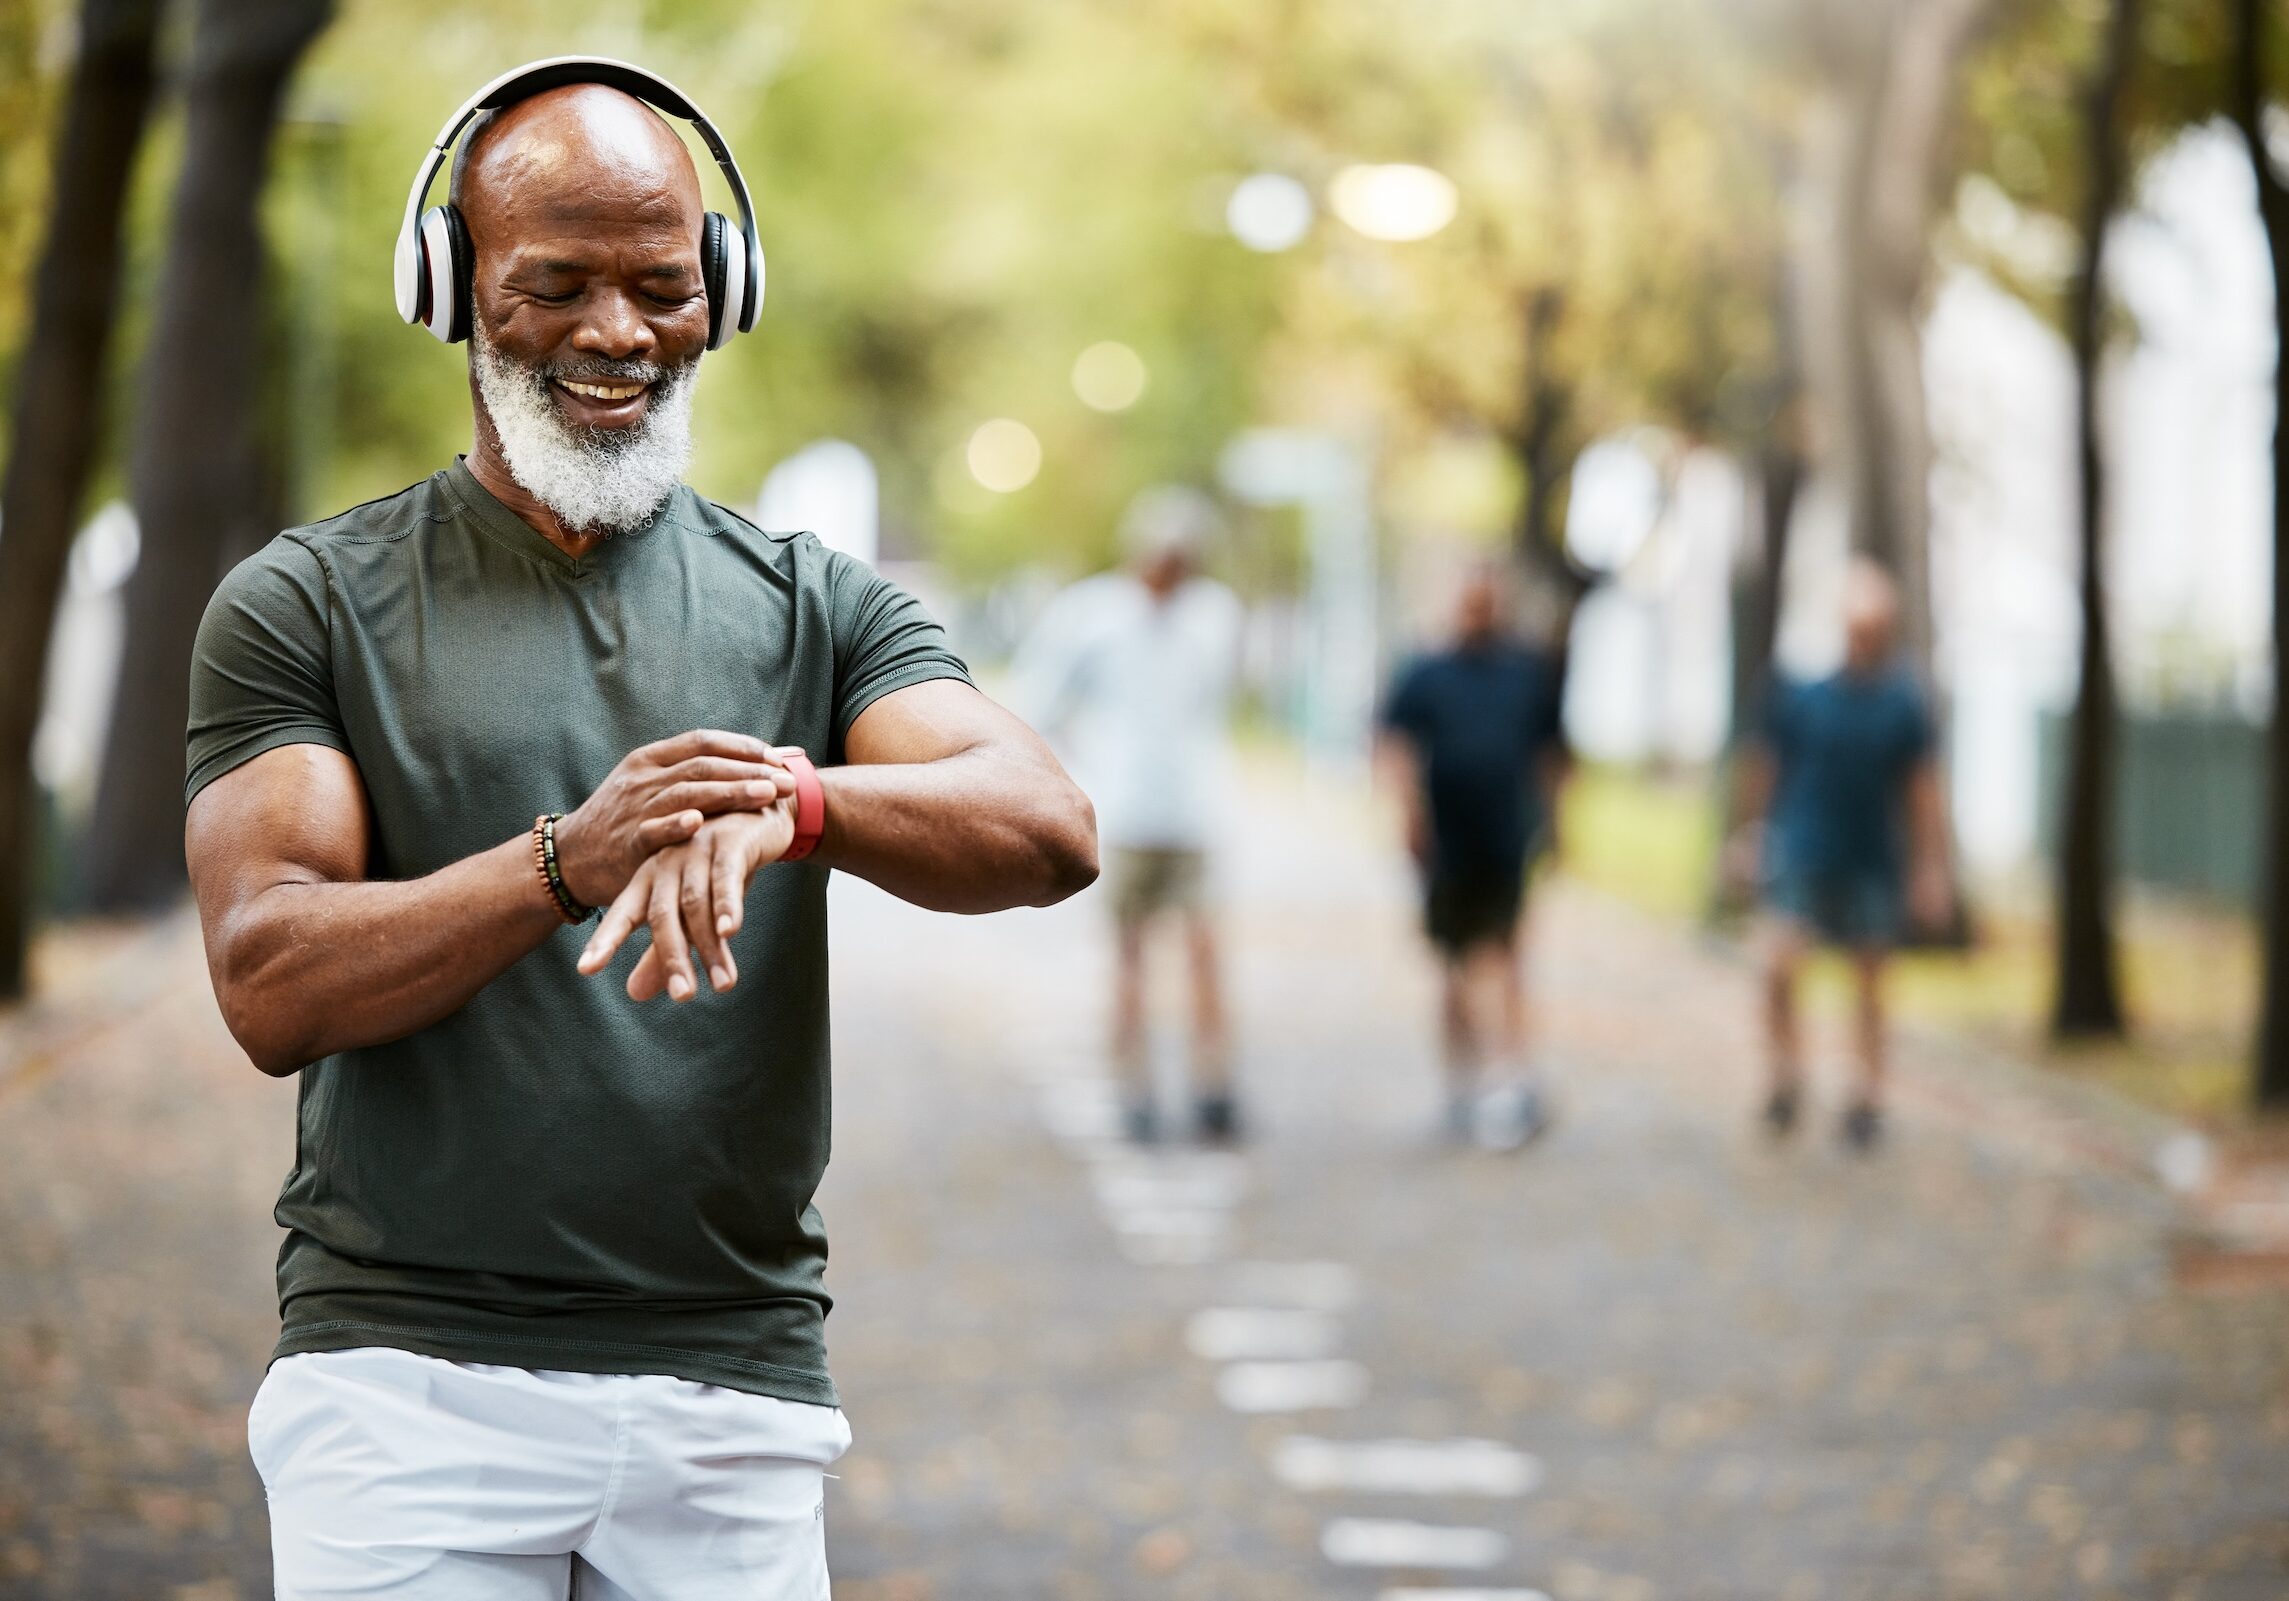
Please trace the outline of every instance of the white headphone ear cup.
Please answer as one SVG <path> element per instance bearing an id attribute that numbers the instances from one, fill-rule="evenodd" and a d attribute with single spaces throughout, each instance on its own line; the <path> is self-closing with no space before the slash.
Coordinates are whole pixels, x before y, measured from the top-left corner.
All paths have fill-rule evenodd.
<path id="1" fill-rule="evenodd" d="M 396 244 L 393 257 L 393 294 L 401 320 L 412 325 L 420 320 L 423 279 L 418 219 L 414 226 L 402 229 Z"/>
<path id="2" fill-rule="evenodd" d="M 424 212 L 420 224 L 421 249 L 424 291 L 420 322 L 436 339 L 452 343 L 457 315 L 458 290 L 451 228 L 443 207 L 433 207 Z"/>
<path id="3" fill-rule="evenodd" d="M 763 253 L 758 241 L 748 240 L 742 232 L 743 253 L 750 269 L 745 289 L 742 320 L 739 325 L 741 332 L 751 330 L 757 320 L 765 291 L 765 265 Z"/>
<path id="4" fill-rule="evenodd" d="M 712 231 L 718 246 L 715 254 L 720 262 L 721 304 L 712 321 L 710 348 L 720 348 L 752 321 L 745 309 L 748 303 L 747 253 L 743 234 L 723 214 L 711 213 Z"/>

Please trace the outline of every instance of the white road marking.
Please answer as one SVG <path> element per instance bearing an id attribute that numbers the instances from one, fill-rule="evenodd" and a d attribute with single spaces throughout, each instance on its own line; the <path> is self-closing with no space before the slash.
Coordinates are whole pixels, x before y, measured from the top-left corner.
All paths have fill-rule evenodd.
<path id="1" fill-rule="evenodd" d="M 1119 1248 L 1130 1262 L 1143 1266 L 1196 1266 L 1217 1260 L 1225 1253 L 1225 1236 L 1219 1232 L 1197 1233 L 1161 1233 L 1139 1232 L 1118 1234 Z"/>
<path id="2" fill-rule="evenodd" d="M 1216 1378 L 1217 1398 L 1231 1411 L 1253 1414 L 1348 1408 L 1363 1401 L 1369 1385 L 1368 1370 L 1354 1361 L 1337 1359 L 1289 1362 L 1238 1362 L 1223 1368 Z"/>
<path id="3" fill-rule="evenodd" d="M 1462 1570 L 1488 1568 L 1504 1560 L 1510 1544 L 1504 1535 L 1489 1529 L 1434 1525 L 1394 1519 L 1339 1518 L 1323 1526 L 1321 1550 L 1328 1561 L 1344 1566 Z"/>
<path id="4" fill-rule="evenodd" d="M 1354 1269 L 1342 1263 L 1320 1261 L 1281 1263 L 1259 1261 L 1237 1264 L 1231 1274 L 1235 1300 L 1256 1304 L 1289 1306 L 1332 1313 L 1347 1310 L 1358 1298 L 1358 1277 Z"/>
<path id="5" fill-rule="evenodd" d="M 1324 1313 L 1309 1310 L 1220 1307 L 1198 1311 L 1187 1321 L 1185 1342 L 1194 1355 L 1213 1362 L 1274 1359 L 1299 1360 L 1331 1356 L 1340 1344 L 1342 1329 L 1338 1320 Z"/>
<path id="6" fill-rule="evenodd" d="M 1120 1133 L 1120 1104 L 1116 1088 L 1108 1079 L 1080 1079 L 1044 1084 L 1041 1094 L 1042 1115 L 1053 1136 L 1066 1144 L 1095 1145 L 1116 1140 Z"/>
<path id="7" fill-rule="evenodd" d="M 1092 1182 L 1100 1203 L 1109 1210 L 1156 1207 L 1230 1208 L 1241 1199 L 1245 1188 L 1244 1175 L 1234 1171 L 1183 1167 L 1158 1170 L 1141 1168 L 1113 1161 L 1100 1161 L 1092 1166 Z"/>
<path id="8" fill-rule="evenodd" d="M 1378 1593 L 1378 1601 L 1552 1601 L 1546 1592 L 1532 1589 L 1431 1588 L 1387 1588 Z"/>
<path id="9" fill-rule="evenodd" d="M 1537 1458 L 1494 1441 L 1480 1439 L 1332 1441 L 1308 1436 L 1290 1436 L 1279 1441 L 1272 1454 L 1272 1473 L 1286 1487 L 1301 1491 L 1356 1491 L 1370 1493 L 1515 1497 L 1527 1494 L 1541 1483 L 1544 1472 Z"/>

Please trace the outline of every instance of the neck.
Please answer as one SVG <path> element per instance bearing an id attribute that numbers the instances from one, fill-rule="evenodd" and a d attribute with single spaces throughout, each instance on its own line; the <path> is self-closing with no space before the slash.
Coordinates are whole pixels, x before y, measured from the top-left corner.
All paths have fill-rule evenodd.
<path id="1" fill-rule="evenodd" d="M 497 432 L 479 396 L 474 406 L 475 429 L 472 447 L 465 460 L 470 473 L 487 492 L 553 544 L 575 559 L 583 558 L 610 536 L 604 532 L 577 532 L 566 528 L 556 514 L 517 482 L 506 461 Z"/>

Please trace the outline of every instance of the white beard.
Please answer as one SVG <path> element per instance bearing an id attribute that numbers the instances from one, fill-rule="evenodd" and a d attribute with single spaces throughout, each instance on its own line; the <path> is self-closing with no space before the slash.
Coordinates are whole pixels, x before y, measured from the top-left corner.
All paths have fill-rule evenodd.
<path id="1" fill-rule="evenodd" d="M 652 363 L 596 360 L 532 369 L 500 354 L 479 330 L 473 335 L 479 392 L 514 480 L 574 532 L 621 532 L 648 523 L 681 482 L 692 453 L 691 413 L 696 359 L 672 368 Z M 654 386 L 642 421 L 626 431 L 584 428 L 566 424 L 549 386 L 552 378 L 647 380 Z"/>

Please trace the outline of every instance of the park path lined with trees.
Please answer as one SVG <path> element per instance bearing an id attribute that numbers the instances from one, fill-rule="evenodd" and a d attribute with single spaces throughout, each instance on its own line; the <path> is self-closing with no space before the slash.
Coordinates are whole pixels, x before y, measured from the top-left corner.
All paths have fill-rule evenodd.
<path id="1" fill-rule="evenodd" d="M 1420 485 L 1493 470 L 1494 525 L 1565 608 L 1601 579 L 1564 548 L 1570 473 L 1587 446 L 1647 425 L 1752 465 L 1734 602 L 1736 714 L 1767 679 L 1788 535 L 1805 488 L 1824 484 L 1848 510 L 1849 540 L 1900 573 L 1914 650 L 1931 673 L 1929 434 L 1919 350 L 1936 262 L 1971 262 L 2070 337 L 2080 378 L 2084 654 L 2057 869 L 2057 1032 L 2120 1034 L 2110 783 L 2120 711 L 2108 651 L 2099 376 L 2125 332 L 2099 281 L 2105 235 L 2145 164 L 2182 131 L 2215 120 L 2241 129 L 2276 265 L 2289 241 L 2289 204 L 2263 126 L 2289 72 L 2289 40 L 2261 0 L 1667 0 L 1540 10 L 1373 0 L 1310 9 L 1201 6 L 1104 14 L 1022 5 L 991 17 L 890 0 L 778 18 L 707 0 L 645 31 L 644 54 L 713 103 L 760 173 L 765 228 L 787 262 L 757 340 L 717 362 L 702 393 L 702 483 L 736 500 L 788 448 L 826 434 L 857 439 L 880 464 L 891 554 L 931 560 L 962 586 L 1101 559 L 1117 506 L 1146 481 L 1208 478 L 1235 433 L 1268 417 L 1375 442 L 1392 536 L 1460 514 Z M 428 1 L 390 7 L 293 0 L 49 0 L 42 49 L 23 18 L 0 41 L 7 100 L 52 112 L 46 143 L 14 153 L 0 202 L 23 210 L 30 156 L 49 155 L 45 220 L 0 230 L 37 282 L 0 308 L 14 396 L 0 595 L 0 996 L 21 992 L 23 936 L 43 909 L 149 909 L 181 892 L 175 804 L 184 654 L 218 572 L 273 527 L 398 487 L 462 441 L 458 367 L 393 322 L 382 267 L 407 165 L 443 109 L 427 41 L 449 40 L 457 63 L 627 41 L 603 8 L 553 12 L 545 42 L 520 17 Z M 68 541 L 96 495 L 127 489 L 143 548 L 126 596 L 125 645 L 93 801 L 38 792 L 28 760 Z M 1352 161 L 1405 156 L 1453 175 L 1460 211 L 1439 239 L 1395 246 L 1323 223 L 1285 253 L 1245 250 L 1210 216 L 1234 175 L 1262 168 L 1320 187 Z M 2289 1103 L 2289 803 L 2264 808 L 2266 998 L 2254 1032 L 2253 1101 Z M 1966 175 L 2080 243 L 2074 270 L 2045 280 L 1968 239 L 1946 203 Z M 1039 419 L 1048 469 L 1022 497 L 962 487 L 957 443 L 980 415 Z M 1119 419 L 1072 405 L 1065 368 L 1112 320 L 1157 377 Z M 324 159 L 277 160 L 281 119 L 311 130 Z M 2289 788 L 2289 737 L 2275 720 L 2272 793 Z M 2274 497 L 2274 546 L 2289 551 L 2289 497 Z"/>
<path id="2" fill-rule="evenodd" d="M 1048 912 L 948 923 L 848 881 L 836 886 L 836 1158 L 820 1201 L 835 1239 L 830 1345 L 858 1442 L 830 1489 L 829 1536 L 844 1601 L 948 1601 L 957 1597 L 1372 1597 L 1401 1583 L 1535 1585 L 1563 1601 L 2139 1598 L 2270 1601 L 2289 1575 L 2289 1327 L 2281 1288 L 2198 1294 L 2171 1281 L 2176 1213 L 2122 1132 L 2033 1075 L 1924 1037 L 1903 1052 L 1898 1141 L 1872 1161 L 1843 1153 L 1823 1118 L 1791 1149 L 1756 1137 L 1752 998 L 1744 970 L 1576 884 L 1554 884 L 1535 929 L 1543 1017 L 1565 1115 L 1546 1141 L 1512 1159 L 1449 1152 L 1436 1144 L 1431 998 L 1403 866 L 1368 821 L 1277 773 L 1258 786 L 1234 837 L 1237 979 L 1246 1081 L 1263 1137 L 1225 1165 L 1107 1153 L 1091 1134 L 1104 943 L 1095 895 Z M 291 1152 L 291 1086 L 262 1078 L 231 1048 L 211 1007 L 191 925 L 49 951 L 52 1002 L 12 1021 L 0 1047 L 0 1272 L 23 1291 L 0 1306 L 0 1392 L 38 1401 L 0 1411 L 0 1594 L 32 1601 L 248 1601 L 267 1592 L 260 1495 L 242 1451 L 243 1414 L 271 1336 L 269 1203 Z M 1266 1302 L 1262 1262 L 1338 1269 L 1336 1357 L 1366 1370 L 1357 1404 L 1285 1414 L 1232 1412 L 1194 1315 Z M 1274 1470 L 1287 1439 L 1480 1438 L 1531 1456 L 1539 1478 L 1524 1495 L 1303 1489 Z M 1337 1564 L 1322 1552 L 1330 1523 L 1390 1519 L 1499 1536 L 1504 1553 L 1476 1573 Z M 1200 1183 L 1222 1194 L 1206 1260 L 1174 1265 L 1139 1185 Z"/>

